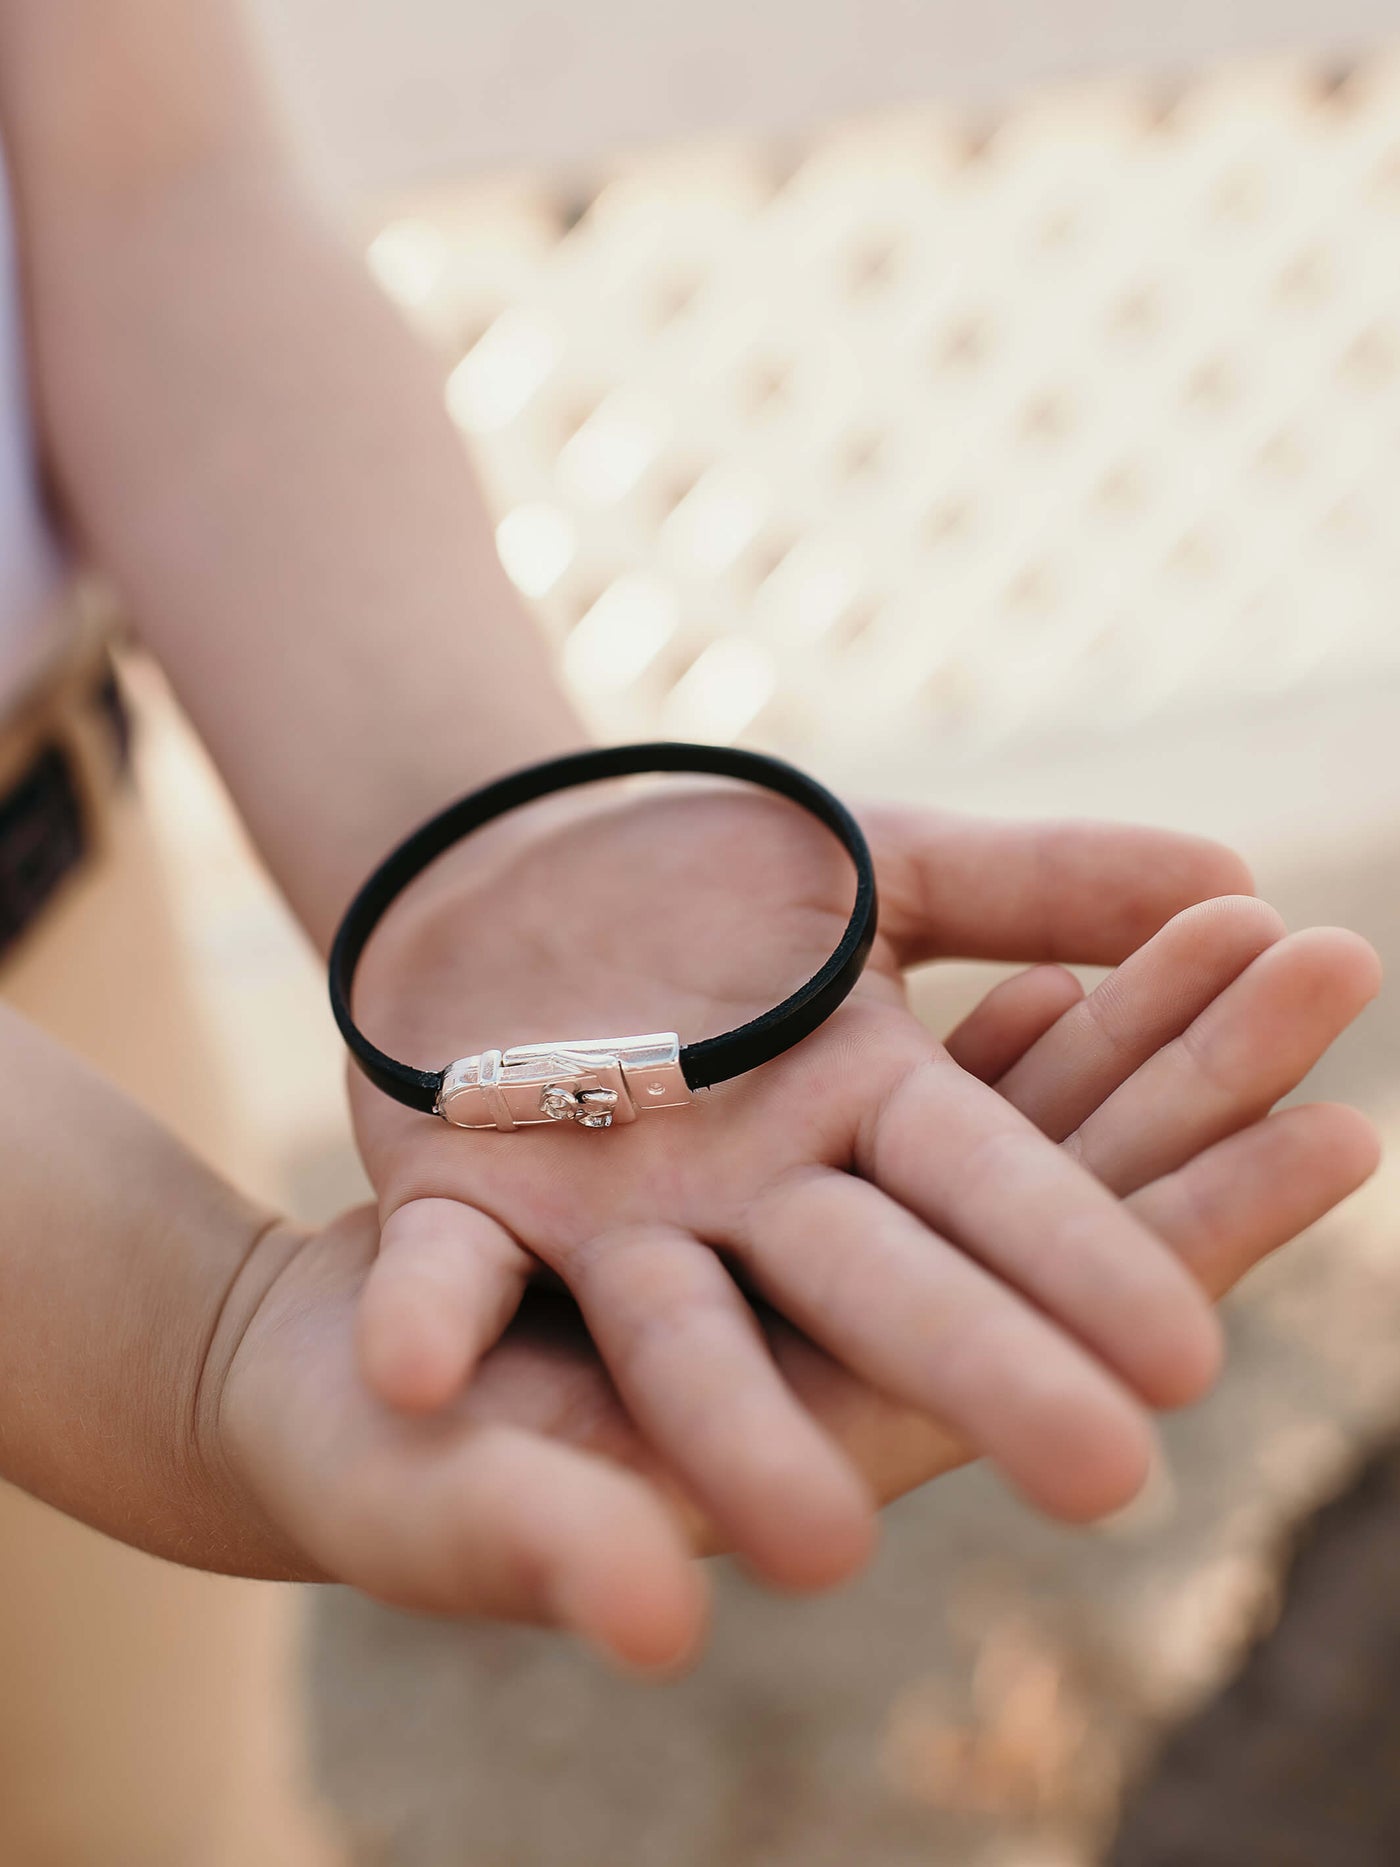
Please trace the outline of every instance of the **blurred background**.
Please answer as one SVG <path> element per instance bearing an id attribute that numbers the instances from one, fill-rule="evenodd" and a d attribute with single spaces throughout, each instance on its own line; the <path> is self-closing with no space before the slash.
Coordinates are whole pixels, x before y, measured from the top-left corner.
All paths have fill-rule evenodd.
<path id="1" fill-rule="evenodd" d="M 260 0 L 268 44 L 311 158 L 363 233 L 367 266 L 442 354 L 449 407 L 487 482 L 506 570 L 536 606 L 599 733 L 743 740 L 794 756 L 837 784 L 993 811 L 1117 814 L 1202 829 L 1240 843 L 1289 918 L 1354 924 L 1393 958 L 1400 947 L 1400 627 L 1400 18 L 1387 0 L 983 1 L 714 0 L 692 15 L 634 1 Z M 1219 1395 L 1168 1428 L 1169 1466 L 1134 1510 L 1090 1535 L 1037 1524 L 976 1471 L 892 1511 L 882 1557 L 860 1588 L 819 1605 L 783 1603 L 726 1574 L 715 1646 L 693 1680 L 663 1691 L 625 1686 L 546 1638 L 408 1620 L 347 1596 L 319 1602 L 308 1643 L 317 1773 L 351 1823 L 356 1860 L 388 1867 L 1080 1867 L 1098 1864 L 1391 1867 L 1400 1856 L 1400 1358 L 1400 1208 L 1393 1169 L 1231 1304 L 1235 1357 Z M 149 786 L 221 1042 L 284 1197 L 315 1218 L 358 1190 L 319 972 L 253 863 L 199 754 L 149 675 Z M 1400 1128 L 1395 1013 L 1381 1006 L 1315 1083 Z M 950 1022 L 987 974 L 945 967 L 919 985 L 929 1019 Z M 262 1073 L 272 1033 L 289 1065 L 273 1086 Z"/>

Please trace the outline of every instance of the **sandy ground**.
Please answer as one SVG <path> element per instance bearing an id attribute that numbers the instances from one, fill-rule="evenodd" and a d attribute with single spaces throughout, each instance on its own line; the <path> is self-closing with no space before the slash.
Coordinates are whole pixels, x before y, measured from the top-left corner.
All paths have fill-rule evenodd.
<path id="1" fill-rule="evenodd" d="M 1166 1867 L 1189 1860 L 1193 1867 L 1221 1867 L 1237 1861 L 1268 1862 L 1271 1867 L 1384 1867 L 1400 1855 L 1400 1783 L 1394 1765 L 1400 1734 L 1400 1591 L 1395 1586 L 1395 1553 L 1400 1531 L 1400 1454 L 1392 1441 L 1364 1468 L 1350 1487 L 1309 1525 L 1287 1577 L 1278 1625 L 1259 1644 L 1234 1682 L 1170 1741 L 1148 1784 L 1133 1798 L 1109 1858 L 1112 1867 Z"/>

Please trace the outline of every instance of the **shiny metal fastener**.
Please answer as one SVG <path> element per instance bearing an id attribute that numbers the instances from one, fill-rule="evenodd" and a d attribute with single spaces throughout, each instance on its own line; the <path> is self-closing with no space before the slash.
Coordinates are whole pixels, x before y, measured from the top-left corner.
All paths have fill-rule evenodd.
<path id="1" fill-rule="evenodd" d="M 631 1122 L 643 1111 L 681 1106 L 694 1100 L 679 1063 L 679 1038 L 674 1032 L 635 1037 L 581 1040 L 491 1050 L 453 1063 L 445 1072 L 434 1111 L 451 1125 L 467 1128 L 494 1128 L 502 1131 L 545 1122 L 570 1121 L 594 1131 Z"/>

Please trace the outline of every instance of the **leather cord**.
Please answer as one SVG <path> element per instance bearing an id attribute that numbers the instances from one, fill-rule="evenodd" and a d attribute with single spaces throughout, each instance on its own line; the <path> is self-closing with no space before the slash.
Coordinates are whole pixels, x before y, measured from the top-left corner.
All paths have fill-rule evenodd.
<path id="1" fill-rule="evenodd" d="M 424 1071 L 393 1059 L 370 1042 L 354 1021 L 350 998 L 357 965 L 376 926 L 398 895 L 444 851 L 496 818 L 548 795 L 596 781 L 652 773 L 693 773 L 741 780 L 782 795 L 814 815 L 838 837 L 851 857 L 856 873 L 856 901 L 840 942 L 823 966 L 777 1006 L 728 1032 L 681 1047 L 681 1070 L 691 1090 L 713 1086 L 771 1061 L 816 1029 L 847 997 L 863 971 L 876 931 L 878 908 L 873 863 L 866 840 L 854 817 L 833 793 L 794 766 L 767 755 L 737 748 L 672 742 L 654 742 L 588 750 L 552 759 L 504 776 L 458 800 L 415 830 L 371 874 L 347 909 L 334 940 L 329 961 L 330 1000 L 338 1028 L 358 1066 L 378 1089 L 412 1108 L 434 1114 L 445 1070 Z"/>

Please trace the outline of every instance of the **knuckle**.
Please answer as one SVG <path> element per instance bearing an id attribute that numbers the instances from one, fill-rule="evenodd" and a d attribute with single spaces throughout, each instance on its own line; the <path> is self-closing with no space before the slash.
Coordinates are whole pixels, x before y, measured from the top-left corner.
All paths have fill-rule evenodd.
<path id="1" fill-rule="evenodd" d="M 1175 1040 L 1174 1049 L 1180 1067 L 1220 1098 L 1231 1099 L 1241 1091 L 1244 1079 L 1244 1063 L 1237 1047 L 1222 1039 L 1215 1018 L 1198 1018 Z"/>
<path id="2" fill-rule="evenodd" d="M 906 1125 L 912 1126 L 917 1136 L 923 1139 L 928 1128 L 919 1104 L 921 1090 L 932 1081 L 934 1071 L 958 1069 L 942 1049 L 930 1056 L 926 1047 L 896 1059 L 884 1057 L 880 1073 L 867 1085 L 853 1139 L 852 1158 L 858 1171 L 877 1182 L 882 1178 L 882 1163 L 891 1149 L 898 1152 L 908 1139 Z"/>
<path id="3" fill-rule="evenodd" d="M 1131 993 L 1120 973 L 1112 973 L 1097 986 L 1083 1002 L 1080 1012 L 1072 1015 L 1082 1015 L 1112 1059 L 1118 1061 L 1135 1061 L 1137 1052 L 1134 1036 Z"/>
<path id="4" fill-rule="evenodd" d="M 988 1184 L 997 1190 L 999 1198 L 1017 1201 L 1048 1194 L 1064 1172 L 1058 1147 L 1028 1124 L 1023 1126 L 1000 1126 L 976 1138 L 964 1155 L 962 1170 L 970 1184 Z M 1047 1216 L 1053 1216 L 1053 1208 L 1047 1207 Z"/>

